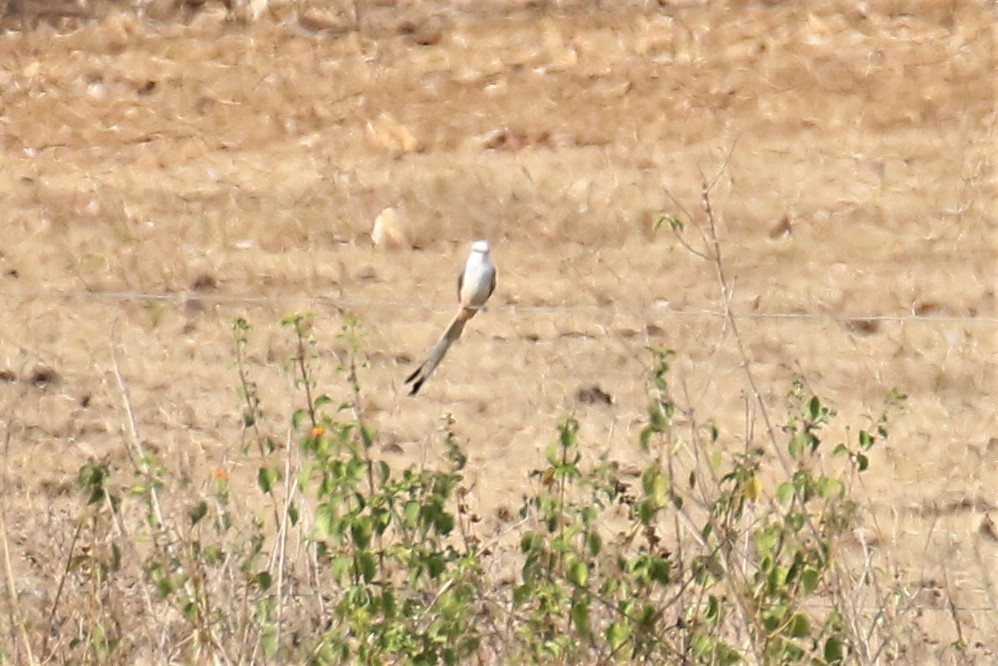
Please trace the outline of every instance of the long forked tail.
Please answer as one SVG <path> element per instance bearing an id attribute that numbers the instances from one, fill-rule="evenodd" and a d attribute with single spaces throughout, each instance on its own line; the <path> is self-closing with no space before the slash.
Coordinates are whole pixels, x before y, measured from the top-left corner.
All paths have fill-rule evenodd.
<path id="1" fill-rule="evenodd" d="M 422 386 L 426 382 L 443 359 L 451 344 L 459 338 L 466 323 L 478 310 L 462 308 L 456 315 L 440 339 L 432 349 L 423 363 L 405 379 L 405 384 L 412 383 L 410 395 L 416 395 Z"/>

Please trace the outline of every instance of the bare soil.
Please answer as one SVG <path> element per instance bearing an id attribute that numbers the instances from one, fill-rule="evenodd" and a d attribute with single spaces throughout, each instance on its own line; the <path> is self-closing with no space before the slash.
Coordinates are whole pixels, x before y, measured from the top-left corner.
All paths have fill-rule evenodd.
<path id="1" fill-rule="evenodd" d="M 254 325 L 250 348 L 267 411 L 279 433 L 295 392 L 281 366 L 293 348 L 279 317 L 290 310 L 315 311 L 320 390 L 340 399 L 350 394 L 339 364 L 343 313 L 356 314 L 364 331 L 363 410 L 380 437 L 380 454 L 397 466 L 438 456 L 429 439 L 448 411 L 471 457 L 468 485 L 489 530 L 501 531 L 564 414 L 577 414 L 587 455 L 632 460 L 644 414 L 649 344 L 674 349 L 676 398 L 718 424 L 726 447 L 761 438 L 760 414 L 750 403 L 733 332 L 716 313 L 724 308 L 713 266 L 685 250 L 666 226 L 652 231 L 658 213 L 678 213 L 696 247 L 704 224 L 700 184 L 709 181 L 734 308 L 753 370 L 777 421 L 793 377 L 799 374 L 841 414 L 827 440 L 852 438 L 891 387 L 910 396 L 886 447 L 876 450 L 860 489 L 873 510 L 862 537 L 895 563 L 920 607 L 912 662 L 994 663 L 998 656 L 998 484 L 996 253 L 996 9 L 988 2 L 477 2 L 274 2 L 254 21 L 248 7 L 152 2 L 141 13 L 119 4 L 9 2 L 0 5 L 0 402 L 4 436 L 0 495 L 23 612 L 43 613 L 80 504 L 74 485 L 77 468 L 93 458 L 128 466 L 126 394 L 140 438 L 181 477 L 197 485 L 219 469 L 249 487 L 256 466 L 242 455 L 231 322 L 242 315 Z M 490 238 L 500 273 L 497 292 L 416 399 L 400 383 L 452 315 L 455 276 L 473 238 Z M 409 240 L 400 249 L 373 248 L 372 221 L 387 206 L 396 208 Z"/>

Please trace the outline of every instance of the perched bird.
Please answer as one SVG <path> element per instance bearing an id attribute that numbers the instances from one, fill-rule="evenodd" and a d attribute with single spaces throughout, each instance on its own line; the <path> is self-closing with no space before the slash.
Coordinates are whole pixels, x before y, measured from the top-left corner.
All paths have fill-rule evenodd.
<path id="1" fill-rule="evenodd" d="M 412 383 L 410 395 L 416 395 L 422 386 L 431 375 L 442 360 L 451 344 L 459 338 L 466 323 L 482 308 L 493 292 L 496 286 L 497 272 L 489 257 L 490 247 L 487 240 L 477 240 L 472 245 L 470 254 L 458 279 L 458 292 L 459 310 L 441 338 L 431 350 L 423 363 L 405 379 L 406 384 Z"/>

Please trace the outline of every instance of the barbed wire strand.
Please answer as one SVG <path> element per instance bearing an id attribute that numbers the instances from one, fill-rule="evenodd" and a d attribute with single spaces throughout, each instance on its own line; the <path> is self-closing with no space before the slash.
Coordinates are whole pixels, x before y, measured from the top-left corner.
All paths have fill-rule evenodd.
<path id="1" fill-rule="evenodd" d="M 438 305 L 409 301 L 343 299 L 326 296 L 296 296 L 292 295 L 258 296 L 206 293 L 193 291 L 166 293 L 127 291 L 0 290 L 0 297 L 20 299 L 81 300 L 177 302 L 196 301 L 224 304 L 263 305 L 287 305 L 304 302 L 345 310 L 378 309 L 396 310 L 427 309 L 438 311 L 450 311 L 451 305 Z M 737 318 L 756 320 L 799 320 L 832 321 L 841 323 L 874 322 L 888 322 L 998 326 L 998 316 L 966 316 L 939 314 L 883 314 L 879 313 L 844 315 L 822 312 L 753 312 L 735 312 Z M 656 303 L 643 308 L 591 304 L 539 305 L 510 304 L 490 305 L 487 310 L 498 312 L 553 314 L 597 312 L 609 314 L 675 317 L 700 317 L 721 318 L 726 316 L 724 311 L 705 309 L 676 309 Z"/>

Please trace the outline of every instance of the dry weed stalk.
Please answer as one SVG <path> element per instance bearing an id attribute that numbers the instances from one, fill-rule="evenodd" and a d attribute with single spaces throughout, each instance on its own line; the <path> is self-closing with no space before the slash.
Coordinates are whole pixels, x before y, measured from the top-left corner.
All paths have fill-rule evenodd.
<path id="1" fill-rule="evenodd" d="M 30 641 L 24 623 L 18 598 L 17 588 L 10 557 L 10 550 L 7 536 L 8 532 L 4 515 L 5 511 L 2 502 L 0 502 L 0 545 L 3 551 L 3 562 L 8 601 L 8 620 L 12 632 L 15 636 L 13 643 L 16 646 L 20 645 L 24 651 L 27 663 L 33 666 L 37 663 L 34 658 Z M 8 439 L 10 430 L 8 425 Z"/>
<path id="2" fill-rule="evenodd" d="M 723 325 L 720 340 L 724 339 L 730 329 L 754 407 L 746 400 L 745 429 L 746 449 L 754 438 L 753 413 L 762 419 L 769 446 L 788 478 L 794 475 L 790 463 L 778 441 L 768 407 L 759 387 L 739 324 L 738 317 L 733 308 L 734 284 L 727 272 L 717 222 L 711 202 L 711 192 L 723 174 L 734 150 L 733 144 L 725 161 L 714 180 L 709 181 L 701 169 L 701 187 L 700 206 L 706 223 L 703 227 L 695 225 L 703 248 L 697 248 L 683 235 L 684 227 L 678 218 L 662 218 L 656 224 L 668 221 L 677 240 L 687 251 L 711 264 L 714 269 L 722 303 Z M 850 609 L 851 613 L 843 619 L 850 626 L 852 635 L 860 639 L 853 641 L 865 663 L 877 663 L 888 646 L 897 642 L 897 625 L 901 618 L 912 615 L 916 609 L 914 595 L 908 595 L 907 604 L 888 608 L 887 601 L 898 594 L 883 589 L 877 569 L 873 565 L 873 551 L 864 543 L 864 564 L 861 572 L 854 577 L 843 564 L 837 564 L 832 571 L 836 584 L 831 587 L 841 607 Z M 739 611 L 743 631 L 750 637 L 753 619 L 738 589 L 747 589 L 745 574 L 749 550 L 747 541 L 742 551 L 743 567 L 738 567 L 736 561 L 721 560 L 725 575 L 738 583 L 730 588 Z M 717 484 L 719 480 L 712 466 L 704 464 L 701 454 L 699 427 L 691 407 L 688 412 L 693 463 L 695 468 L 708 474 Z M 880 603 L 872 617 L 866 620 L 864 630 L 862 617 L 870 610 L 861 598 L 871 584 Z M 963 644 L 963 632 L 952 595 L 947 594 L 947 607 L 957 631 L 958 640 Z M 699 539 L 694 523 L 684 508 L 677 508 L 675 515 L 695 538 Z M 665 193 L 692 223 L 696 218 L 666 189 Z M 805 512 L 808 528 L 816 539 L 820 537 L 820 531 L 812 517 Z M 766 660 L 752 640 L 748 642 L 755 652 L 755 658 L 760 664 Z M 669 471 L 673 473 L 673 450 L 668 450 Z M 847 584 L 852 590 L 851 598 L 845 593 Z M 876 636 L 879 628 L 879 642 Z"/>

